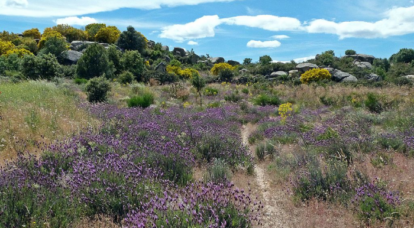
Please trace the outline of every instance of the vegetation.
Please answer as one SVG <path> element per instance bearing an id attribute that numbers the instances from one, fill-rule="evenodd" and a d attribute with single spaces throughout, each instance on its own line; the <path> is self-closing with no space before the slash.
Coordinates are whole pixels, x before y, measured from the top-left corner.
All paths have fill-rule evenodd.
<path id="1" fill-rule="evenodd" d="M 317 82 L 322 80 L 331 79 L 331 75 L 328 70 L 324 69 L 312 69 L 302 74 L 300 79 L 302 83 L 307 84 L 311 83 L 312 82 Z"/>
<path id="2" fill-rule="evenodd" d="M 104 102 L 107 100 L 107 95 L 111 88 L 110 83 L 103 77 L 95 77 L 97 78 L 90 79 L 86 85 L 86 89 L 85 89 L 88 96 L 88 101 L 93 103 Z"/>
<path id="3" fill-rule="evenodd" d="M 87 79 L 90 79 L 94 77 L 98 77 L 104 75 L 109 78 L 111 77 L 114 71 L 113 66 L 109 61 L 107 52 L 104 47 L 98 44 L 91 44 L 86 50 L 82 56 L 79 60 L 76 72 L 79 77 Z"/>

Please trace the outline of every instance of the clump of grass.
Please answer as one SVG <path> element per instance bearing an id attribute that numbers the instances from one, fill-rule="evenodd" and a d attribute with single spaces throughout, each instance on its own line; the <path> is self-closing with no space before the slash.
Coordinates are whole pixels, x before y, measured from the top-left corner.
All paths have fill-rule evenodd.
<path id="1" fill-rule="evenodd" d="M 151 93 L 144 93 L 143 95 L 139 96 L 132 97 L 131 99 L 127 100 L 128 107 L 137 107 L 146 108 L 153 104 L 154 104 L 154 95 Z"/>
<path id="2" fill-rule="evenodd" d="M 217 184 L 222 183 L 224 183 L 231 180 L 231 175 L 232 177 L 231 171 L 229 167 L 226 162 L 222 159 L 215 159 L 212 164 L 208 169 L 206 174 L 204 177 L 204 181 L 207 182 L 212 182 Z"/>
<path id="3" fill-rule="evenodd" d="M 274 157 L 277 152 L 274 145 L 270 142 L 260 143 L 256 148 L 256 156 L 257 156 L 259 160 L 264 160 L 266 155 L 269 155 L 270 157 Z"/>
<path id="4" fill-rule="evenodd" d="M 274 95 L 260 94 L 262 95 L 257 96 L 253 101 L 254 104 L 256 105 L 263 106 L 272 105 L 277 106 L 281 104 L 282 102 L 278 96 Z"/>

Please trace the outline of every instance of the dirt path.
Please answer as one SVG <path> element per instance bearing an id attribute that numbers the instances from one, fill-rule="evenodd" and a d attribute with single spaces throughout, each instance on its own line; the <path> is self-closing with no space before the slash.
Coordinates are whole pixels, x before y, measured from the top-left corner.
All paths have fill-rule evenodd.
<path id="1" fill-rule="evenodd" d="M 264 208 L 262 221 L 263 225 L 259 227 L 272 228 L 282 227 L 284 228 L 288 227 L 292 227 L 292 217 L 284 210 L 282 206 L 285 201 L 286 203 L 286 195 L 282 192 L 278 190 L 272 189 L 269 182 L 270 178 L 267 177 L 266 168 L 263 164 L 256 164 L 255 171 L 256 177 L 255 177 L 258 188 L 258 192 L 261 194 L 263 200 Z M 253 146 L 249 146 L 248 142 L 248 138 L 251 132 L 252 132 L 256 129 L 256 125 L 248 124 L 243 126 L 241 132 L 243 144 L 250 147 L 250 153 L 254 156 L 254 150 Z"/>

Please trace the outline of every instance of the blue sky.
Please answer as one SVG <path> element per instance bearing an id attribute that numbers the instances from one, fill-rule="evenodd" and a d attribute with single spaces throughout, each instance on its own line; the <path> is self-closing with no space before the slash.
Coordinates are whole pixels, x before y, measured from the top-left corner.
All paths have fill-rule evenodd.
<path id="1" fill-rule="evenodd" d="M 213 57 L 221 56 L 230 59 L 241 61 L 247 57 L 257 61 L 261 55 L 270 55 L 274 60 L 283 61 L 306 59 L 327 50 L 334 50 L 337 56 L 342 56 L 346 49 L 353 49 L 360 53 L 371 54 L 377 57 L 387 58 L 402 48 L 414 48 L 414 0 L 348 0 L 344 1 L 300 0 L 281 1 L 277 0 L 147 0 L 143 1 L 123 0 L 112 1 L 86 0 L 59 1 L 53 0 L 0 0 L 0 29 L 20 33 L 27 29 L 38 27 L 42 32 L 44 28 L 53 26 L 59 23 L 66 23 L 80 28 L 91 22 L 100 22 L 117 26 L 122 32 L 130 24 L 150 39 L 172 47 L 181 47 L 194 50 L 198 54 L 208 54 Z"/>

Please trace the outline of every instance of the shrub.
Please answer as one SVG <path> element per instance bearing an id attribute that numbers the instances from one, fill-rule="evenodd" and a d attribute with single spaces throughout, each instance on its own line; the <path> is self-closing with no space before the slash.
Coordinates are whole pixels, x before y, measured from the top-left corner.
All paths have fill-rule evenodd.
<path id="1" fill-rule="evenodd" d="M 217 184 L 224 183 L 225 183 L 231 180 L 231 175 L 232 177 L 231 171 L 227 164 L 224 160 L 220 159 L 215 159 L 212 164 L 208 169 L 206 174 L 204 177 L 204 181 L 207 182 L 212 182 Z"/>
<path id="2" fill-rule="evenodd" d="M 123 55 L 120 60 L 121 65 L 123 70 L 131 72 L 134 76 L 135 79 L 139 82 L 143 81 L 142 74 L 143 76 L 144 68 L 144 61 L 139 52 L 137 51 L 126 51 Z"/>
<path id="3" fill-rule="evenodd" d="M 218 89 L 213 88 L 209 87 L 206 87 L 205 91 L 204 89 L 204 95 L 207 96 L 214 96 L 218 95 L 219 92 Z"/>
<path id="4" fill-rule="evenodd" d="M 256 155 L 259 160 L 264 160 L 265 156 L 268 155 L 272 157 L 275 155 L 276 151 L 274 146 L 269 142 L 259 144 L 256 148 Z"/>
<path id="5" fill-rule="evenodd" d="M 331 79 L 331 75 L 328 70 L 324 69 L 314 69 L 310 70 L 301 75 L 301 79 L 300 77 L 301 82 L 305 84 L 309 84 L 311 82 L 315 82 L 320 81 L 326 79 Z"/>
<path id="6" fill-rule="evenodd" d="M 262 106 L 273 105 L 277 106 L 281 104 L 282 103 L 279 97 L 275 95 L 272 95 L 262 94 L 258 96 L 252 102 L 256 105 Z"/>
<path id="7" fill-rule="evenodd" d="M 124 71 L 119 77 L 119 82 L 122 84 L 128 84 L 132 83 L 133 79 L 134 79 L 134 75 L 130 72 L 128 71 Z"/>
<path id="8" fill-rule="evenodd" d="M 369 111 L 377 113 L 381 113 L 383 111 L 383 107 L 379 100 L 379 99 L 378 95 L 372 94 L 374 93 L 369 93 L 367 96 L 367 100 L 365 101 L 365 105 L 369 110 Z"/>
<path id="9" fill-rule="evenodd" d="M 238 93 L 234 92 L 231 93 L 224 96 L 225 101 L 230 102 L 236 103 L 242 99 L 242 98 Z"/>
<path id="10" fill-rule="evenodd" d="M 27 78 L 32 79 L 37 79 L 38 76 L 36 68 L 37 68 L 37 57 L 36 57 L 32 55 L 27 55 L 23 57 L 21 64 L 21 68 L 22 72 Z"/>
<path id="11" fill-rule="evenodd" d="M 56 38 L 64 40 L 64 38 L 62 34 L 58 32 L 53 30 L 50 28 L 46 28 L 43 33 L 42 36 L 42 37 L 38 44 L 39 50 L 43 48 L 45 44 L 46 40 L 52 37 L 56 37 Z"/>
<path id="12" fill-rule="evenodd" d="M 27 30 L 22 33 L 23 37 L 27 37 L 35 39 L 40 39 L 41 37 L 41 35 L 39 29 L 35 28 L 33 28 L 28 30 Z"/>
<path id="13" fill-rule="evenodd" d="M 11 54 L 7 56 L 6 57 L 6 66 L 7 70 L 12 71 L 19 71 L 21 67 L 21 64 L 20 66 L 22 59 L 17 55 L 19 54 Z"/>
<path id="14" fill-rule="evenodd" d="M 345 55 L 355 55 L 356 53 L 356 51 L 354 50 L 346 50 L 345 53 Z"/>
<path id="15" fill-rule="evenodd" d="M 194 88 L 196 89 L 199 96 L 200 102 L 200 106 L 202 106 L 202 94 L 201 92 L 202 90 L 205 86 L 205 82 L 202 77 L 201 78 L 198 74 L 194 74 L 192 79 L 191 81 Z"/>
<path id="16" fill-rule="evenodd" d="M 264 65 L 268 65 L 272 62 L 272 58 L 270 56 L 266 55 L 262 56 L 261 56 L 259 60 L 260 64 Z"/>
<path id="17" fill-rule="evenodd" d="M 111 88 L 110 84 L 106 79 L 105 77 L 97 77 L 90 80 L 89 81 L 86 86 L 86 92 L 88 97 L 88 101 L 94 103 L 103 102 L 107 100 L 107 95 Z"/>
<path id="18" fill-rule="evenodd" d="M 401 49 L 399 49 L 401 50 L 397 53 L 391 56 L 390 61 L 396 63 L 411 63 L 412 60 L 414 60 L 414 49 L 410 49 L 405 48 Z"/>
<path id="19" fill-rule="evenodd" d="M 37 57 L 36 62 L 36 67 L 37 73 L 40 78 L 50 80 L 56 77 L 60 76 L 61 67 L 56 57 L 52 54 L 45 54 Z"/>
<path id="20" fill-rule="evenodd" d="M 25 49 L 21 48 L 16 48 L 11 50 L 10 50 L 6 52 L 6 56 L 12 55 L 13 54 L 17 54 L 19 58 L 21 58 L 25 56 L 26 55 L 32 55 L 34 54 L 29 51 Z"/>
<path id="21" fill-rule="evenodd" d="M 104 27 L 99 29 L 94 38 L 95 38 L 95 41 L 103 43 L 107 43 L 111 44 L 115 43 L 118 39 L 121 33 L 116 26 L 108 26 L 108 27 Z"/>
<path id="22" fill-rule="evenodd" d="M 43 47 L 39 52 L 39 54 L 48 54 L 50 53 L 57 57 L 60 57 L 62 53 L 68 49 L 67 46 L 66 40 L 63 38 L 54 37 L 50 37 L 46 39 Z"/>
<path id="23" fill-rule="evenodd" d="M 87 38 L 87 32 L 80 29 L 78 29 L 66 24 L 59 24 L 57 25 L 52 27 L 51 29 L 60 33 L 65 37 L 68 42 L 71 42 L 77 40 L 86 40 Z"/>
<path id="24" fill-rule="evenodd" d="M 100 23 L 93 23 L 85 26 L 85 30 L 88 35 L 89 40 L 91 41 L 95 41 L 95 37 L 97 33 L 98 33 L 100 29 L 105 28 L 106 28 L 106 24 Z"/>
<path id="25" fill-rule="evenodd" d="M 14 49 L 15 45 L 12 42 L 8 41 L 4 41 L 0 40 L 0 56 L 6 54 L 7 52 L 8 51 Z"/>
<path id="26" fill-rule="evenodd" d="M 249 94 L 249 89 L 245 88 L 244 88 L 240 91 L 245 94 Z"/>
<path id="27" fill-rule="evenodd" d="M 154 97 L 152 93 L 150 93 L 146 92 L 140 96 L 136 96 L 131 98 L 132 99 L 127 100 L 128 107 L 137 107 L 146 108 L 150 106 L 152 104 L 154 104 Z"/>
<path id="28" fill-rule="evenodd" d="M 227 69 L 231 70 L 232 72 L 235 68 L 234 67 L 227 63 L 217 63 L 219 64 L 215 64 L 211 70 L 211 73 L 214 75 L 219 75 L 222 70 Z"/>
<path id="29" fill-rule="evenodd" d="M 223 82 L 229 82 L 233 79 L 234 75 L 233 71 L 230 69 L 226 68 L 222 70 L 221 70 L 219 74 L 219 80 Z"/>
<path id="30" fill-rule="evenodd" d="M 109 61 L 107 52 L 103 46 L 96 43 L 91 45 L 87 48 L 82 56 L 78 61 L 76 74 L 80 77 L 86 79 L 90 79 L 94 77 L 100 76 L 104 74 L 108 77 L 112 76 L 114 71 L 113 66 Z"/>
<path id="31" fill-rule="evenodd" d="M 122 32 L 117 42 L 117 46 L 125 50 L 136 50 L 140 52 L 141 54 L 146 49 L 147 45 L 147 39 L 140 33 L 136 31 L 134 27 L 130 26 L 128 26 L 127 31 Z"/>
<path id="32" fill-rule="evenodd" d="M 116 46 L 111 44 L 107 50 L 108 54 L 108 59 L 113 65 L 115 69 L 115 72 L 113 72 L 117 75 L 121 73 L 122 68 L 120 60 L 121 60 L 122 52 L 118 50 Z"/>
<path id="33" fill-rule="evenodd" d="M 87 84 L 88 82 L 88 80 L 87 79 L 79 78 L 75 78 L 74 81 L 74 83 L 79 85 L 83 84 Z"/>

